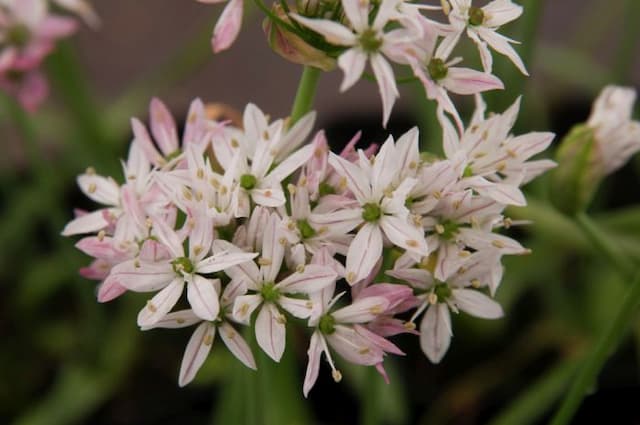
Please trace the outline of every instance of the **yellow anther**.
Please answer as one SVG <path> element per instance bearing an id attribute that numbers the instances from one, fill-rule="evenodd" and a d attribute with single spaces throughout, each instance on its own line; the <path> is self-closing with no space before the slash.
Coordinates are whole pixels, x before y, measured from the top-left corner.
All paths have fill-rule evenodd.
<path id="1" fill-rule="evenodd" d="M 204 170 L 202 168 L 198 168 L 196 172 L 196 175 L 198 179 L 203 179 L 204 177 Z"/>
<path id="2" fill-rule="evenodd" d="M 438 300 L 438 298 L 436 294 L 432 292 L 432 293 L 429 294 L 427 299 L 429 303 L 433 305 L 437 304 Z"/>
<path id="3" fill-rule="evenodd" d="M 296 189 L 295 185 L 291 184 L 288 184 L 287 186 L 288 192 L 292 195 L 296 193 Z"/>
<path id="4" fill-rule="evenodd" d="M 97 239 L 101 242 L 103 241 L 106 234 L 104 230 L 100 230 L 97 236 Z"/>
<path id="5" fill-rule="evenodd" d="M 207 334 L 205 338 L 204 339 L 203 343 L 208 346 L 212 345 L 214 338 L 212 334 Z"/>
<path id="6" fill-rule="evenodd" d="M 192 194 L 190 190 L 188 188 L 184 187 L 183 188 L 183 197 L 187 200 L 189 201 L 192 200 Z"/>
<path id="7" fill-rule="evenodd" d="M 264 266 L 268 266 L 272 264 L 272 260 L 264 257 L 260 257 L 257 262 L 258 262 L 259 265 Z"/>
<path id="8" fill-rule="evenodd" d="M 282 245 L 286 245 L 287 243 L 287 239 L 283 237 L 281 237 L 278 242 Z"/>
<path id="9" fill-rule="evenodd" d="M 503 224 L 506 229 L 508 229 L 512 226 L 513 222 L 511 218 L 507 217 L 506 216 L 503 220 Z"/>
<path id="10" fill-rule="evenodd" d="M 444 14 L 447 15 L 450 13 L 451 9 L 451 7 L 447 0 L 441 0 L 441 4 L 442 8 Z"/>
<path id="11" fill-rule="evenodd" d="M 439 200 L 440 199 L 442 198 L 442 193 L 439 191 L 434 191 L 432 194 L 433 197 Z"/>
<path id="12" fill-rule="evenodd" d="M 365 355 L 369 353 L 370 352 L 370 348 L 368 347 L 363 347 L 359 349 L 358 353 L 361 355 Z"/>
<path id="13" fill-rule="evenodd" d="M 218 189 L 220 186 L 220 182 L 214 177 L 213 176 L 210 180 L 210 184 L 216 189 Z"/>
<path id="14" fill-rule="evenodd" d="M 281 324 L 286 324 L 287 322 L 286 318 L 283 314 L 279 313 L 276 317 L 276 321 Z"/>
<path id="15" fill-rule="evenodd" d="M 134 264 L 133 262 L 135 268 L 140 268 L 141 266 L 139 260 L 135 259 L 137 260 L 134 260 Z"/>
<path id="16" fill-rule="evenodd" d="M 226 195 L 228 192 L 228 188 L 227 186 L 223 186 L 220 188 L 220 192 L 222 195 Z"/>
<path id="17" fill-rule="evenodd" d="M 405 241 L 407 245 L 408 246 L 412 248 L 415 248 L 419 246 L 419 245 L 418 241 L 414 240 L 407 240 Z"/>
<path id="18" fill-rule="evenodd" d="M 96 173 L 96 172 L 95 168 L 91 167 L 87 167 L 85 171 L 85 174 L 90 175 L 95 175 Z"/>
<path id="19" fill-rule="evenodd" d="M 499 248 L 504 248 L 505 246 L 504 242 L 500 240 L 493 240 L 491 243 L 494 247 Z"/>
<path id="20" fill-rule="evenodd" d="M 308 300 L 305 304 L 305 307 L 309 309 L 312 309 L 314 305 L 313 302 L 309 301 Z"/>
<path id="21" fill-rule="evenodd" d="M 176 321 L 177 324 L 184 324 L 186 322 L 185 319 L 181 318 L 177 318 Z"/>
<path id="22" fill-rule="evenodd" d="M 329 228 L 326 226 L 322 226 L 317 230 L 317 234 L 323 234 L 329 231 Z"/>
<path id="23" fill-rule="evenodd" d="M 486 141 L 488 138 L 488 132 L 486 129 L 482 134 L 481 138 Z"/>
<path id="24" fill-rule="evenodd" d="M 417 162 L 413 161 L 412 160 L 409 164 L 409 168 L 412 169 L 416 169 L 417 167 Z"/>
<path id="25" fill-rule="evenodd" d="M 472 279 L 471 281 L 471 285 L 475 288 L 480 288 L 482 286 L 480 280 L 476 279 Z"/>
<path id="26" fill-rule="evenodd" d="M 262 135 L 265 140 L 268 140 L 269 139 L 269 135 L 268 131 L 265 130 L 263 133 L 263 135 Z"/>
<path id="27" fill-rule="evenodd" d="M 471 254 L 472 253 L 466 250 L 461 250 L 460 252 L 459 250 L 458 256 L 462 258 L 466 258 L 470 256 Z"/>
<path id="28" fill-rule="evenodd" d="M 194 253 L 196 256 L 200 254 L 203 251 L 204 247 L 199 245 L 196 245 L 194 248 Z"/>
<path id="29" fill-rule="evenodd" d="M 232 330 L 228 330 L 226 334 L 229 339 L 231 339 L 235 338 L 237 334 L 236 332 Z"/>
<path id="30" fill-rule="evenodd" d="M 300 273 L 304 273 L 305 269 L 305 265 L 304 264 L 300 264 L 296 266 L 296 272 Z"/>
<path id="31" fill-rule="evenodd" d="M 500 172 L 504 170 L 505 169 L 507 165 L 506 162 L 502 161 L 496 165 L 496 170 Z"/>
<path id="32" fill-rule="evenodd" d="M 153 226 L 153 222 L 150 218 L 146 218 L 145 222 L 145 226 L 148 228 L 152 228 Z"/>
<path id="33" fill-rule="evenodd" d="M 157 310 L 156 306 L 149 300 L 147 303 L 147 308 L 153 313 L 155 313 Z"/>
<path id="34" fill-rule="evenodd" d="M 203 197 L 203 193 L 201 191 L 197 191 L 199 192 L 196 192 L 195 197 L 197 201 L 202 201 Z"/>
<path id="35" fill-rule="evenodd" d="M 347 186 L 347 179 L 345 177 L 341 177 L 339 181 L 338 186 L 341 190 L 344 190 Z"/>
<path id="36" fill-rule="evenodd" d="M 250 306 L 249 304 L 245 303 L 241 305 L 239 309 L 239 312 L 241 316 L 246 316 L 249 310 Z"/>
<path id="37" fill-rule="evenodd" d="M 97 187 L 95 183 L 91 183 L 90 185 L 89 183 L 88 189 L 87 189 L 90 194 L 96 193 Z"/>
<path id="38" fill-rule="evenodd" d="M 445 229 L 443 225 L 441 224 L 436 224 L 435 227 L 436 232 L 439 234 L 443 234 L 445 231 Z"/>
<path id="39" fill-rule="evenodd" d="M 374 305 L 376 306 L 372 306 L 369 310 L 370 313 L 376 315 L 383 313 L 384 309 L 379 305 Z"/>
<path id="40" fill-rule="evenodd" d="M 342 376 L 341 372 L 335 369 L 333 370 L 332 371 L 332 377 L 334 381 L 334 382 L 338 383 L 342 380 Z"/>
<path id="41" fill-rule="evenodd" d="M 232 147 L 233 148 L 237 148 L 239 147 L 239 143 L 238 140 L 234 139 L 232 139 L 230 143 Z"/>
<path id="42" fill-rule="evenodd" d="M 473 155 L 473 157 L 476 159 L 478 159 L 483 157 L 487 155 L 487 153 L 485 152 L 478 152 Z"/>
<path id="43" fill-rule="evenodd" d="M 414 322 L 405 322 L 403 326 L 404 326 L 405 329 L 411 331 L 416 329 L 416 326 Z"/>
<path id="44" fill-rule="evenodd" d="M 271 197 L 272 195 L 272 194 L 271 190 L 267 190 L 264 192 L 264 196 L 267 197 Z"/>
<path id="45" fill-rule="evenodd" d="M 512 158 L 516 158 L 517 157 L 517 153 L 513 150 L 511 149 L 507 149 L 506 151 L 508 155 Z"/>
<path id="46" fill-rule="evenodd" d="M 348 283 L 355 283 L 356 275 L 354 272 L 348 272 L 346 275 L 346 279 Z"/>

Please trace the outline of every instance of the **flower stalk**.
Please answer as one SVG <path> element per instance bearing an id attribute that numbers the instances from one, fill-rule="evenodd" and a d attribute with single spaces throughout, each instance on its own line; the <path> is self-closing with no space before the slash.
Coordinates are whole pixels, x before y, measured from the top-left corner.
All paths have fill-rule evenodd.
<path id="1" fill-rule="evenodd" d="M 309 66 L 305 66 L 299 83 L 290 118 L 289 126 L 292 126 L 302 117 L 306 114 L 311 111 L 313 104 L 319 79 L 321 72 L 319 69 Z"/>

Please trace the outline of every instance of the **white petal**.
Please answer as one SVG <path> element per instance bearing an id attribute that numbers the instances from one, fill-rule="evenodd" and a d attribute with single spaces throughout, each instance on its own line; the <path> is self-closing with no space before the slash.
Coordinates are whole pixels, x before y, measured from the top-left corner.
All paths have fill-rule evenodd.
<path id="1" fill-rule="evenodd" d="M 173 312 L 166 315 L 160 320 L 151 326 L 143 326 L 140 330 L 147 330 L 157 328 L 164 328 L 171 329 L 189 327 L 203 320 L 194 313 L 193 310 L 181 310 L 179 311 Z"/>
<path id="2" fill-rule="evenodd" d="M 313 155 L 314 149 L 313 145 L 308 144 L 294 153 L 288 156 L 284 161 L 279 164 L 268 174 L 266 178 L 273 182 L 281 183 L 283 180 L 305 164 L 311 157 Z"/>
<path id="3" fill-rule="evenodd" d="M 360 32 L 368 27 L 369 7 L 369 1 L 353 0 L 340 0 L 345 14 L 356 31 Z"/>
<path id="4" fill-rule="evenodd" d="M 138 292 L 149 292 L 158 290 L 168 285 L 171 281 L 176 279 L 176 275 L 169 263 L 150 263 L 133 260 L 129 260 L 116 265 L 112 270 L 108 279 L 116 279 L 121 285 L 130 290 Z M 183 280 L 180 276 L 178 279 Z"/>
<path id="5" fill-rule="evenodd" d="M 450 344 L 452 334 L 451 327 L 450 314 L 446 304 L 437 304 L 429 307 L 420 325 L 420 344 L 423 351 L 432 363 L 439 363 L 446 353 Z"/>
<path id="6" fill-rule="evenodd" d="M 170 284 L 155 295 L 152 299 L 148 301 L 146 305 L 140 312 L 137 319 L 138 325 L 142 327 L 147 327 L 152 325 L 159 321 L 174 307 L 181 295 L 183 290 L 184 282 L 183 278 L 175 278 Z"/>
<path id="7" fill-rule="evenodd" d="M 196 328 L 187 345 L 180 368 L 179 381 L 179 386 L 183 387 L 192 381 L 209 354 L 215 335 L 216 327 L 208 322 L 204 322 Z"/>
<path id="8" fill-rule="evenodd" d="M 235 300 L 233 306 L 232 315 L 234 319 L 240 323 L 248 325 L 250 324 L 250 319 L 253 312 L 263 301 L 262 297 L 253 293 L 252 295 L 248 295 L 238 296 Z"/>
<path id="9" fill-rule="evenodd" d="M 503 317 L 504 313 L 502 307 L 495 301 L 486 295 L 476 290 L 468 289 L 452 289 L 452 299 L 455 305 L 461 310 L 473 316 L 488 319 L 495 319 Z"/>
<path id="10" fill-rule="evenodd" d="M 277 284 L 276 287 L 283 292 L 288 293 L 310 293 L 319 291 L 336 280 L 338 276 L 332 268 L 324 265 L 309 264 L 305 266 L 303 272 L 296 271 Z"/>
<path id="11" fill-rule="evenodd" d="M 523 62 L 518 54 L 509 43 L 510 40 L 492 30 L 478 26 L 477 30 L 480 37 L 496 51 L 508 57 L 521 72 L 525 75 L 529 75 Z"/>
<path id="12" fill-rule="evenodd" d="M 491 90 L 504 89 L 504 83 L 494 75 L 467 68 L 462 68 L 452 67 L 448 69 L 447 76 L 442 80 L 442 84 L 450 91 L 457 94 L 465 95 L 469 95 Z"/>
<path id="13" fill-rule="evenodd" d="M 273 187 L 263 188 L 255 188 L 250 191 L 251 197 L 256 204 L 261 205 L 267 207 L 276 207 L 284 205 L 286 201 L 284 193 L 281 189 L 273 185 Z"/>
<path id="14" fill-rule="evenodd" d="M 366 223 L 361 228 L 352 242 L 347 255 L 346 270 L 346 278 L 348 283 L 352 285 L 368 276 L 371 271 L 381 256 L 383 246 L 382 233 L 380 229 L 376 224 L 370 223 Z"/>
<path id="15" fill-rule="evenodd" d="M 235 252 L 224 252 L 215 254 L 195 264 L 195 268 L 198 273 L 212 273 L 230 268 L 230 267 L 249 262 L 258 255 L 257 253 Z"/>
<path id="16" fill-rule="evenodd" d="M 354 195 L 359 202 L 363 204 L 370 201 L 372 195 L 371 186 L 366 175 L 361 168 L 350 162 L 331 152 L 330 151 L 329 163 L 337 173 L 346 179 L 348 188 Z"/>
<path id="17" fill-rule="evenodd" d="M 355 84 L 360 78 L 365 68 L 367 60 L 367 55 L 361 50 L 357 48 L 351 48 L 340 55 L 338 59 L 338 64 L 344 74 L 344 77 L 340 87 L 340 91 L 343 92 L 347 90 Z"/>
<path id="18" fill-rule="evenodd" d="M 262 256 L 261 258 L 265 264 L 260 269 L 262 274 L 263 280 L 267 282 L 274 282 L 280 270 L 284 256 L 285 248 L 281 240 L 282 236 L 280 229 L 278 216 L 275 214 L 271 214 L 266 226 L 263 230 Z"/>
<path id="19" fill-rule="evenodd" d="M 284 317 L 273 304 L 267 302 L 262 308 L 258 314 L 255 325 L 256 339 L 259 345 L 267 355 L 277 362 L 279 362 L 285 349 L 285 343 L 286 331 L 284 321 Z"/>
<path id="20" fill-rule="evenodd" d="M 216 290 L 212 281 L 196 274 L 184 277 L 188 281 L 187 292 L 187 298 L 195 314 L 205 320 L 212 321 L 217 318 L 219 311 L 219 295 Z"/>
<path id="21" fill-rule="evenodd" d="M 332 44 L 345 46 L 354 45 L 357 41 L 356 35 L 346 27 L 338 23 L 329 20 L 321 19 L 312 19 L 306 18 L 294 13 L 290 13 L 289 16 L 303 25 L 324 36 L 327 42 Z"/>
<path id="22" fill-rule="evenodd" d="M 338 310 L 331 314 L 334 319 L 339 323 L 366 323 L 372 321 L 381 314 L 385 312 L 389 305 L 388 299 L 380 296 L 372 296 L 359 299 L 351 304 Z"/>
<path id="23" fill-rule="evenodd" d="M 100 176 L 96 174 L 85 174 L 78 176 L 77 181 L 78 185 L 85 195 L 96 202 L 104 205 L 113 206 L 119 205 L 120 193 L 120 187 L 113 179 Z"/>
<path id="24" fill-rule="evenodd" d="M 384 57 L 380 54 L 373 54 L 370 58 L 373 71 L 376 78 L 383 105 L 383 125 L 385 128 L 389 118 L 395 101 L 399 94 L 395 81 L 393 71 L 390 65 Z"/>
<path id="25" fill-rule="evenodd" d="M 154 217 L 152 221 L 152 232 L 159 240 L 162 243 L 169 249 L 173 257 L 183 257 L 185 254 L 181 239 L 175 231 L 160 217 Z"/>
<path id="26" fill-rule="evenodd" d="M 319 374 L 321 356 L 323 349 L 322 342 L 321 344 L 322 335 L 317 330 L 312 335 L 307 353 L 309 358 L 306 370 L 303 386 L 303 393 L 306 399 L 310 390 L 311 390 L 315 383 Z"/>
<path id="27" fill-rule="evenodd" d="M 313 314 L 314 310 L 314 303 L 307 299 L 302 299 L 289 297 L 285 296 L 281 296 L 278 300 L 278 304 L 284 309 L 294 316 L 301 319 L 307 319 Z"/>
<path id="28" fill-rule="evenodd" d="M 109 225 L 108 221 L 105 218 L 105 213 L 109 213 L 107 209 L 103 209 L 79 216 L 68 223 L 67 224 L 61 233 L 64 236 L 70 236 L 80 234 L 97 232 L 103 229 Z"/>
<path id="29" fill-rule="evenodd" d="M 428 255 L 428 249 L 423 229 L 412 224 L 403 219 L 393 216 L 385 216 L 379 220 L 379 224 L 387 237 L 392 243 L 409 251 L 414 252 L 419 255 L 424 256 Z"/>
<path id="30" fill-rule="evenodd" d="M 250 348 L 242 336 L 227 322 L 223 322 L 219 327 L 219 333 L 223 341 L 231 353 L 246 366 L 254 370 L 257 369 L 253 355 Z"/>

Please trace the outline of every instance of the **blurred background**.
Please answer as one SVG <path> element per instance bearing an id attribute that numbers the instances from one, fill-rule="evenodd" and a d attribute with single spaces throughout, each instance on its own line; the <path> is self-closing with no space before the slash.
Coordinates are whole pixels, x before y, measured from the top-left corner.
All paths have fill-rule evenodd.
<path id="1" fill-rule="evenodd" d="M 179 121 L 194 97 L 240 109 L 252 101 L 276 118 L 289 115 L 301 68 L 280 58 L 268 48 L 257 12 L 249 3 L 240 37 L 230 51 L 213 56 L 208 39 L 221 8 L 184 0 L 95 0 L 94 5 L 103 22 L 99 31 L 84 28 L 68 43 L 63 43 L 45 64 L 53 94 L 38 114 L 26 115 L 3 95 L 0 110 L 0 423 L 27 425 L 106 424 L 485 424 L 541 424 L 548 419 L 597 332 L 611 320 L 627 284 L 595 254 L 579 228 L 547 203 L 548 178 L 529 186 L 529 206 L 508 211 L 512 218 L 534 220 L 535 224 L 510 231 L 534 252 L 530 256 L 507 259 L 505 277 L 497 296 L 507 315 L 500 321 L 475 320 L 463 315 L 454 317 L 454 338 L 449 353 L 438 367 L 429 363 L 413 337 L 396 338 L 407 357 L 388 360 L 391 386 L 370 371 L 342 366 L 346 379 L 336 385 L 324 368 L 308 402 L 302 398 L 302 378 L 306 361 L 305 335 L 292 336 L 283 364 L 256 374 L 245 369 L 217 344 L 195 382 L 182 390 L 177 385 L 178 368 L 190 331 L 139 331 L 134 318 L 146 298 L 129 294 L 105 305 L 95 301 L 95 283 L 79 277 L 77 271 L 89 261 L 72 246 L 76 242 L 58 235 L 76 208 L 94 208 L 75 187 L 75 176 L 91 165 L 101 174 L 120 177 L 120 158 L 124 157 L 131 137 L 128 120 L 134 115 L 146 121 L 148 101 L 155 95 L 165 100 Z M 509 90 L 486 96 L 491 110 L 501 112 L 523 92 L 523 108 L 515 132 L 552 130 L 560 140 L 574 124 L 584 121 L 599 90 L 609 82 L 640 87 L 640 3 L 636 0 L 524 0 L 525 15 L 501 32 L 524 43 L 518 48 L 532 76 L 526 80 L 508 61 L 496 57 L 495 71 Z M 414 84 L 404 84 L 387 133 L 380 128 L 381 106 L 375 83 L 363 80 L 345 94 L 339 94 L 340 71 L 323 74 L 314 108 L 319 112 L 316 129 L 326 128 L 330 140 L 337 148 L 361 128 L 366 142 L 382 142 L 389 132 L 397 135 L 419 124 L 424 148 L 440 153 L 441 136 L 433 104 L 424 101 L 422 89 Z M 631 333 L 608 361 L 592 394 L 584 402 L 574 423 L 592 423 L 601 418 L 624 424 L 640 423 L 635 403 L 640 397 L 640 323 L 634 321 Z M 637 157 L 604 183 L 590 212 L 619 249 L 635 261 L 640 261 L 640 161 Z M 464 58 L 479 61 L 472 45 Z M 467 117 L 471 104 L 461 103 Z"/>

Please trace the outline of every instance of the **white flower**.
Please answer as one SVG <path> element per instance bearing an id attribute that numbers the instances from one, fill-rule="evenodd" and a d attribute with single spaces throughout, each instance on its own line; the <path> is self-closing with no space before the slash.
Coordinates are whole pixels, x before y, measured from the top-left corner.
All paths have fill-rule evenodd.
<path id="1" fill-rule="evenodd" d="M 394 51 L 400 44 L 406 43 L 416 38 L 421 34 L 415 32 L 415 28 L 408 29 L 404 27 L 385 32 L 384 29 L 390 21 L 401 20 L 402 16 L 398 10 L 401 0 L 386 0 L 380 3 L 375 18 L 371 24 L 369 22 L 370 2 L 366 0 L 341 0 L 344 12 L 351 26 L 349 27 L 333 21 L 324 19 L 311 19 L 292 13 L 291 17 L 316 32 L 324 36 L 329 43 L 337 45 L 350 47 L 339 56 L 338 64 L 345 74 L 340 90 L 345 91 L 355 84 L 360 78 L 364 71 L 367 61 L 370 63 L 377 81 L 383 104 L 383 125 L 386 126 L 395 100 L 399 95 L 392 68 L 383 55 L 393 57 L 397 55 Z"/>
<path id="2" fill-rule="evenodd" d="M 230 273 L 236 279 L 242 280 L 252 294 L 237 297 L 233 306 L 233 318 L 242 323 L 249 324 L 252 313 L 262 305 L 255 322 L 255 333 L 258 344 L 274 361 L 279 361 L 285 349 L 285 331 L 286 316 L 280 311 L 280 307 L 297 318 L 309 318 L 317 306 L 308 299 L 290 296 L 294 294 L 307 294 L 319 291 L 336 280 L 337 274 L 329 267 L 313 264 L 300 266 L 297 270 L 285 278 L 277 281 L 284 257 L 286 240 L 282 237 L 279 224 L 280 220 L 276 214 L 271 214 L 265 228 L 260 230 L 264 232 L 261 255 L 259 259 L 260 268 L 253 262 L 246 263 Z"/>
<path id="3" fill-rule="evenodd" d="M 458 41 L 461 34 L 466 30 L 468 37 L 472 39 L 478 48 L 485 72 L 491 72 L 493 59 L 487 45 L 496 51 L 508 57 L 524 75 L 528 75 L 525 66 L 516 51 L 509 44 L 517 42 L 497 33 L 497 29 L 501 26 L 518 18 L 522 13 L 522 6 L 515 4 L 510 0 L 495 0 L 480 8 L 472 5 L 472 0 L 448 0 L 452 7 L 448 17 L 455 31 L 446 37 L 439 46 L 437 55 L 448 56 Z"/>
<path id="4" fill-rule="evenodd" d="M 594 103 L 587 125 L 595 130 L 595 137 L 598 162 L 603 169 L 605 174 L 610 174 L 624 165 L 630 157 L 640 150 L 640 122 L 631 120 L 636 94 L 634 88 L 611 86 L 606 86 Z"/>

